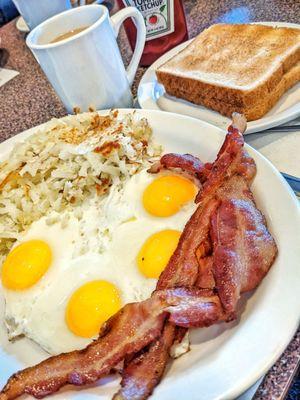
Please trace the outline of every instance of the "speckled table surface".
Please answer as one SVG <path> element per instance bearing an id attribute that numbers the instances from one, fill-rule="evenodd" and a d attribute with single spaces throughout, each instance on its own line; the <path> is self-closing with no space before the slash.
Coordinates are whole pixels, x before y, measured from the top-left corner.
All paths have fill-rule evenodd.
<path id="1" fill-rule="evenodd" d="M 5 67 L 19 71 L 19 75 L 0 88 L 0 142 L 21 131 L 44 122 L 53 117 L 59 117 L 66 114 L 65 110 L 49 83 L 25 44 L 24 35 L 15 28 L 15 20 L 0 29 L 0 36 L 1 40 L 0 47 L 5 56 Z M 217 22 L 282 21 L 300 23 L 300 0 L 250 0 L 246 1 L 236 0 L 226 0 L 222 1 L 216 0 L 207 1 L 203 0 L 186 0 L 184 2 L 190 37 L 193 37 L 209 25 Z M 299 365 L 300 359 L 300 331 L 298 331 L 282 356 L 267 374 L 256 392 L 253 399 L 258 400 L 273 400 L 284 399 Z M 131 53 L 124 32 L 121 32 L 119 40 L 121 50 L 125 63 L 129 61 Z M 141 68 L 138 71 L 133 90 L 135 91 L 138 83 L 145 70 Z"/>

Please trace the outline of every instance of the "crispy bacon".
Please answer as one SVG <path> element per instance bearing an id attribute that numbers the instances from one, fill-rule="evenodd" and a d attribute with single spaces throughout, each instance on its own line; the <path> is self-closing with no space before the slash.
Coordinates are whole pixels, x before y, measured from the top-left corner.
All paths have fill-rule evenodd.
<path id="1" fill-rule="evenodd" d="M 161 275 L 158 284 L 158 289 L 176 286 L 184 286 L 189 287 L 194 285 L 197 279 L 198 273 L 198 261 L 196 255 L 196 251 L 200 244 L 206 240 L 210 227 L 210 217 L 218 205 L 218 200 L 213 199 L 203 206 L 199 206 L 186 225 L 184 230 L 180 238 L 179 243 L 167 266 Z"/>
<path id="2" fill-rule="evenodd" d="M 212 269 L 212 257 L 205 258 L 205 255 L 211 251 L 210 239 L 208 238 L 211 216 L 219 203 L 216 199 L 212 199 L 201 204 L 186 225 L 177 248 L 159 279 L 157 289 L 182 285 L 191 286 L 195 284 L 199 287 L 212 289 L 215 285 Z M 116 395 L 118 399 L 129 399 L 128 395 L 135 393 L 136 399 L 144 399 L 151 394 L 158 381 L 160 380 L 169 357 L 165 350 L 164 343 L 157 340 L 150 349 L 130 362 L 124 372 L 121 383 L 122 388 Z M 152 166 L 148 172 L 157 173 L 163 169 L 180 170 L 185 174 L 189 174 L 203 182 L 209 177 L 213 164 L 204 164 L 197 158 L 188 154 L 182 155 L 171 153 L 163 156 L 160 161 Z M 232 159 L 238 158 L 243 144 L 243 140 L 237 128 L 245 129 L 244 119 L 232 122 L 236 126 L 228 131 L 235 131 L 234 136 L 229 132 L 215 162 L 220 163 L 221 154 L 228 154 L 228 147 L 232 149 Z M 153 376 L 156 364 L 162 366 L 158 377 L 158 372 Z M 183 338 L 186 331 L 181 328 L 177 328 Z M 214 185 L 214 192 L 218 189 L 218 185 Z M 173 341 L 177 332 L 173 331 Z M 229 167 L 228 159 L 225 168 Z M 237 138 L 239 144 L 235 144 Z"/>
<path id="3" fill-rule="evenodd" d="M 114 400 L 143 400 L 149 396 L 162 377 L 169 355 L 169 350 L 176 338 L 182 338 L 187 328 L 208 326 L 217 322 L 235 318 L 236 304 L 242 292 L 251 290 L 257 286 L 271 267 L 277 252 L 276 244 L 267 229 L 262 215 L 257 209 L 249 185 L 256 171 L 254 162 L 243 149 L 243 139 L 239 131 L 245 128 L 243 119 L 235 117 L 215 162 L 204 167 L 205 171 L 201 177 L 204 184 L 197 197 L 198 207 L 186 225 L 177 247 L 166 268 L 161 275 L 156 290 L 149 299 L 143 302 L 127 305 L 107 323 L 99 338 L 84 350 L 53 357 L 36 366 L 15 374 L 8 382 L 0 395 L 0 400 L 12 400 L 25 392 L 40 398 L 54 392 L 66 384 L 82 385 L 96 380 L 112 371 L 122 360 L 126 359 L 122 375 L 121 390 L 115 395 Z M 192 168 L 188 165 L 189 173 Z"/>
<path id="4" fill-rule="evenodd" d="M 83 350 L 63 354 L 49 358 L 37 365 L 26 369 L 12 376 L 0 394 L 0 400 L 12 400 L 25 393 L 30 394 L 37 398 L 41 398 L 57 391 L 66 384 L 70 384 L 79 386 L 94 382 L 111 371 L 125 356 L 139 351 L 159 337 L 162 331 L 167 313 L 169 313 L 174 324 L 186 327 L 191 326 L 207 326 L 207 320 L 215 321 L 216 316 L 217 300 L 207 297 L 198 289 L 173 288 L 154 292 L 151 298 L 142 302 L 125 305 L 122 310 L 109 320 L 99 338 Z"/>
<path id="5" fill-rule="evenodd" d="M 221 305 L 219 297 L 215 295 L 214 296 L 210 290 L 209 292 L 194 288 L 189 290 L 182 288 L 178 288 L 174 289 L 169 289 L 162 292 L 163 294 L 169 296 L 166 303 L 174 303 L 166 309 L 170 312 L 169 322 L 173 323 L 178 326 L 187 328 L 206 327 L 211 325 L 219 321 L 225 320 L 226 318 Z M 185 296 L 185 301 L 177 301 L 181 296 Z M 199 295 L 195 297 L 195 291 Z"/>
<path id="6" fill-rule="evenodd" d="M 199 208 L 186 225 L 179 242 L 178 246 L 165 269 L 161 275 L 157 284 L 157 290 L 161 289 L 170 288 L 176 286 L 184 286 L 189 287 L 193 286 L 197 279 L 198 273 L 198 261 L 196 255 L 196 250 L 200 243 L 205 241 L 209 231 L 210 216 L 212 212 L 217 206 L 218 202 L 212 201 L 203 209 Z M 116 394 L 115 399 L 130 399 L 129 395 L 135 393 L 135 397 L 131 398 L 141 400 L 147 398 L 151 393 L 160 380 L 165 369 L 169 356 L 169 350 L 173 343 L 178 330 L 183 337 L 186 331 L 180 328 L 174 329 L 168 321 L 165 328 L 168 336 L 166 341 L 164 337 L 154 343 L 149 349 L 144 352 L 142 356 L 138 356 L 128 363 L 123 375 L 121 383 L 122 389 Z M 184 312 L 181 321 L 182 323 L 186 317 Z M 195 310 L 194 317 L 198 316 Z"/>
<path id="7" fill-rule="evenodd" d="M 205 241 L 203 241 L 197 249 L 195 254 L 197 258 L 198 264 L 198 275 L 197 280 L 195 285 L 200 288 L 207 289 L 213 289 L 215 286 L 215 282 L 213 274 L 213 258 L 211 257 L 212 251 L 212 245 L 210 235 L 208 235 Z"/>
<path id="8" fill-rule="evenodd" d="M 186 162 L 189 156 L 185 155 L 167 154 L 155 165 L 148 172 L 156 173 L 163 169 L 174 169 L 179 168 L 182 172 L 195 174 L 203 184 L 207 180 L 206 188 L 212 187 L 210 195 L 205 198 L 199 190 L 198 201 L 202 198 L 201 205 L 186 226 L 177 249 L 159 280 L 158 288 L 181 284 L 179 277 L 184 275 L 187 279 L 184 283 L 191 286 L 194 282 L 195 271 L 198 267 L 198 277 L 195 283 L 197 287 L 211 289 L 215 288 L 215 281 L 213 271 L 213 259 L 210 255 L 212 251 L 211 241 L 205 228 L 209 222 L 214 209 L 219 204 L 215 198 L 212 203 L 206 204 L 205 200 L 212 198 L 214 194 L 224 182 L 224 175 L 240 174 L 250 183 L 256 172 L 256 167 L 254 161 L 243 148 L 244 141 L 241 135 L 246 129 L 246 121 L 242 116 L 234 115 L 232 124 L 229 128 L 227 137 L 217 156 L 215 163 L 204 165 L 194 158 L 190 159 L 190 163 Z M 151 355 L 147 359 L 147 352 L 140 361 L 139 387 L 148 388 L 144 393 L 151 393 L 156 384 L 149 374 L 153 369 L 157 362 Z M 126 379 L 122 379 L 122 393 L 126 392 L 127 384 L 130 388 L 136 380 L 135 373 L 136 366 L 133 362 L 135 368 L 126 370 Z M 223 167 L 223 175 L 220 180 L 215 180 L 216 170 L 219 174 Z M 202 221 L 202 231 L 198 232 L 199 227 L 199 221 Z M 165 356 L 164 361 L 167 362 L 168 357 L 162 348 L 162 352 Z M 184 329 L 180 328 L 181 337 L 185 333 Z M 184 261 L 187 254 L 189 254 L 189 260 Z M 197 237 L 192 235 L 199 232 Z M 148 365 L 151 360 L 152 368 Z M 201 241 L 199 234 L 203 235 Z M 140 399 L 146 398 L 141 395 Z M 185 264 L 184 273 L 182 270 Z M 162 374 L 164 369 L 160 369 Z"/>
<path id="9" fill-rule="evenodd" d="M 266 227 L 264 218 L 261 213 L 256 207 L 252 194 L 245 180 L 239 176 L 234 176 L 219 190 L 218 195 L 222 200 L 220 205 L 212 217 L 211 224 L 211 235 L 213 243 L 213 269 L 219 296 L 223 306 L 227 313 L 234 316 L 236 305 L 241 293 L 254 289 L 261 281 L 268 271 L 272 264 L 277 253 L 277 248 L 274 240 L 268 231 Z"/>
<path id="10" fill-rule="evenodd" d="M 218 153 L 215 162 L 211 164 L 209 163 L 205 164 L 207 179 L 203 187 L 203 191 L 198 193 L 196 200 L 197 203 L 202 199 L 214 193 L 217 187 L 222 185 L 227 178 L 236 174 L 241 175 L 250 183 L 251 183 L 256 173 L 256 166 L 254 161 L 243 148 L 244 144 L 244 140 L 242 134 L 246 128 L 245 127 L 246 120 L 236 115 L 233 118 L 233 122 L 231 126 L 229 126 L 225 140 Z M 236 127 L 239 127 L 243 130 L 240 130 Z"/>
<path id="11" fill-rule="evenodd" d="M 228 128 L 228 132 L 230 132 L 234 130 L 237 130 L 240 134 L 244 134 L 245 130 L 246 132 L 247 125 L 247 121 L 244 115 L 234 112 L 232 115 L 232 122 L 230 126 Z"/>
<path id="12" fill-rule="evenodd" d="M 202 209 L 199 207 L 188 222 L 181 236 L 178 246 L 165 269 L 161 275 L 157 284 L 157 290 L 161 289 L 170 288 L 176 286 L 184 286 L 189 287 L 193 286 L 197 279 L 198 275 L 198 262 L 196 254 L 196 250 L 201 242 L 205 242 L 209 232 L 210 220 L 210 216 L 217 206 L 219 202 L 211 201 L 207 206 Z M 135 397 L 131 398 L 140 400 L 145 399 L 151 394 L 154 388 L 160 380 L 165 369 L 169 356 L 169 351 L 178 332 L 182 338 L 187 331 L 180 328 L 174 329 L 171 324 L 167 321 L 165 331 L 168 335 L 167 342 L 164 337 L 155 342 L 141 357 L 139 355 L 130 362 L 122 375 L 122 379 L 121 383 L 122 389 L 116 394 L 115 399 L 130 399 L 129 395 L 135 393 Z M 220 303 L 218 301 L 217 312 L 215 304 L 208 304 L 209 312 L 213 314 L 211 320 L 216 321 L 221 311 Z M 183 323 L 186 318 L 186 312 L 181 311 L 181 317 L 180 322 Z M 200 317 L 196 309 L 193 314 L 195 319 Z M 180 316 L 178 313 L 174 316 L 179 320 Z M 204 315 L 202 307 L 200 314 Z"/>
<path id="13" fill-rule="evenodd" d="M 166 361 L 169 357 L 169 350 L 173 343 L 176 327 L 169 323 L 167 323 L 161 336 L 153 342 L 150 346 L 140 353 L 139 353 L 126 365 L 122 374 L 121 388 L 117 394 L 113 398 L 113 400 L 142 400 L 147 399 L 150 394 L 160 381 L 164 372 L 166 365 Z"/>
<path id="14" fill-rule="evenodd" d="M 58 390 L 63 386 L 67 384 L 82 385 L 94 382 L 104 375 L 109 374 L 113 366 L 117 365 L 123 359 L 126 354 L 137 352 L 158 337 L 162 331 L 166 314 L 158 307 L 158 303 L 150 299 L 143 303 L 138 303 L 127 305 L 111 319 L 107 323 L 105 329 L 99 339 L 90 344 L 86 349 L 52 357 L 33 367 L 24 370 L 12 376 L 0 394 L 0 400 L 11 400 L 25 393 L 32 395 L 37 398 L 41 398 Z"/>
<path id="15" fill-rule="evenodd" d="M 197 277 L 196 285 L 197 287 L 205 289 L 214 289 L 216 285 L 215 282 L 213 271 L 213 257 L 211 256 L 206 256 L 208 257 L 198 258 L 199 270 L 198 279 Z"/>
<path id="16" fill-rule="evenodd" d="M 171 170 L 178 169 L 184 172 L 194 176 L 199 179 L 201 179 L 204 168 L 204 164 L 196 157 L 190 154 L 186 154 L 168 153 L 161 157 L 160 161 L 152 165 L 148 171 L 148 172 L 153 173 L 157 173 L 164 169 Z"/>
<path id="17" fill-rule="evenodd" d="M 234 130 L 233 132 L 229 132 L 226 137 L 221 149 L 218 154 L 216 161 L 212 165 L 208 176 L 206 181 L 203 185 L 203 190 L 199 192 L 196 198 L 196 202 L 199 203 L 203 201 L 208 201 L 208 199 L 214 196 L 217 189 L 224 184 L 225 180 L 231 176 L 236 173 L 236 160 L 240 158 L 241 153 L 242 149 L 244 143 L 243 138 L 238 131 Z"/>

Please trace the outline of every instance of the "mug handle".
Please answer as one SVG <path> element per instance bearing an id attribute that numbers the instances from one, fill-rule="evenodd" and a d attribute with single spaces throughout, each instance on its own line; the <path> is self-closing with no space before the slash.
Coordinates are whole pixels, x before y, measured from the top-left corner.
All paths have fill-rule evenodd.
<path id="1" fill-rule="evenodd" d="M 111 18 L 112 25 L 117 38 L 119 31 L 120 27 L 126 18 L 132 17 L 136 26 L 137 30 L 137 36 L 136 43 L 133 55 L 129 65 L 127 69 L 127 76 L 130 86 L 132 85 L 138 66 L 140 60 L 142 55 L 145 44 L 146 38 L 146 29 L 144 19 L 141 13 L 134 7 L 127 7 L 114 14 Z"/>

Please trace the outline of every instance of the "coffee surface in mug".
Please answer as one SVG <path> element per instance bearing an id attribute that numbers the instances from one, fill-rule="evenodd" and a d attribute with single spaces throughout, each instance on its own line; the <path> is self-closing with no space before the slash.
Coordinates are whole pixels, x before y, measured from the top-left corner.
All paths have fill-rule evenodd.
<path id="1" fill-rule="evenodd" d="M 76 28 L 69 31 L 65 33 L 59 35 L 50 42 L 51 43 L 55 43 L 69 38 L 89 28 L 89 26 L 81 26 L 83 27 Z"/>

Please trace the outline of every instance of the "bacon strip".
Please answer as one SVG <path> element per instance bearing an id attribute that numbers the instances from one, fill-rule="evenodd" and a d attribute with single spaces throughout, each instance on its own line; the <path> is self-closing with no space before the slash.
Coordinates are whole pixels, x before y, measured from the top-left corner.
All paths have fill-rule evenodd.
<path id="1" fill-rule="evenodd" d="M 172 290 L 171 289 L 163 291 L 164 295 L 167 294 L 167 303 L 174 303 L 166 309 L 170 312 L 169 322 L 173 323 L 178 326 L 188 328 L 207 327 L 215 323 L 226 319 L 219 297 L 209 292 L 194 288 L 189 290 L 181 288 L 177 288 Z M 180 295 L 185 296 L 185 301 L 178 301 L 177 295 L 180 299 Z M 199 297 L 193 293 L 198 293 Z"/>
<path id="2" fill-rule="evenodd" d="M 140 400 L 147 399 L 155 387 L 160 381 L 164 372 L 169 356 L 169 352 L 178 331 L 182 339 L 186 330 L 181 330 L 178 326 L 187 328 L 209 326 L 218 321 L 224 320 L 225 318 L 219 298 L 210 291 L 193 289 L 189 290 L 180 288 L 157 291 L 157 296 L 161 294 L 168 304 L 174 304 L 166 309 L 170 312 L 169 322 L 166 323 L 162 336 L 150 345 L 149 349 L 138 355 L 126 365 L 122 374 L 121 389 L 113 398 L 113 400 Z M 178 296 L 184 298 L 184 301 L 178 301 Z M 198 293 L 199 297 L 195 297 L 193 293 Z M 173 322 L 177 327 L 173 326 Z"/>
<path id="3" fill-rule="evenodd" d="M 214 280 L 212 270 L 212 257 L 205 259 L 204 256 L 207 251 L 206 247 L 210 242 L 207 238 L 209 230 L 210 218 L 213 212 L 219 204 L 215 199 L 208 203 L 201 206 L 200 205 L 185 227 L 178 246 L 173 256 L 161 276 L 157 285 L 157 289 L 181 285 L 190 286 L 195 284 L 199 287 L 210 288 L 214 287 Z M 125 369 L 121 383 L 122 388 L 118 393 L 116 398 L 121 399 L 128 399 L 128 393 L 133 393 L 133 389 L 137 384 L 139 397 L 135 397 L 141 400 L 147 398 L 152 392 L 157 383 L 161 378 L 167 362 L 169 358 L 164 346 L 164 342 L 157 340 L 149 350 L 148 352 L 144 353 L 142 359 L 139 355 L 131 361 Z M 204 167 L 203 163 L 195 157 L 188 155 L 180 155 L 172 153 L 163 156 L 159 162 L 155 164 L 150 168 L 149 172 L 156 173 L 164 169 L 179 169 L 185 173 L 191 174 L 195 176 L 203 182 L 209 175 L 213 164 L 208 164 Z M 238 138 L 240 142 L 238 147 L 235 147 L 236 152 L 233 156 L 237 157 L 242 146 L 243 142 L 237 128 L 244 129 L 243 120 L 232 122 L 239 126 L 232 127 L 235 132 L 235 137 L 228 135 L 225 142 L 219 152 L 216 162 L 219 160 L 222 154 L 227 152 L 229 147 L 234 146 L 230 143 Z M 161 364 L 164 359 L 164 367 L 159 370 L 161 375 L 153 377 L 153 371 L 155 371 L 155 366 Z M 181 329 L 180 334 L 184 335 L 185 331 Z M 175 339 L 176 331 L 173 331 L 173 335 Z M 217 191 L 217 185 L 213 188 Z M 200 249 L 201 245 L 203 248 L 201 253 Z"/>
<path id="4" fill-rule="evenodd" d="M 235 129 L 236 130 L 242 134 L 246 131 L 247 125 L 247 121 L 244 115 L 234 112 L 232 115 L 232 122 L 228 129 L 229 132 Z"/>
<path id="5" fill-rule="evenodd" d="M 245 180 L 239 176 L 234 176 L 228 181 L 226 185 L 218 191 L 219 198 L 222 199 L 220 206 L 212 216 L 211 227 L 211 235 L 213 242 L 213 261 L 214 275 L 219 296 L 223 306 L 227 313 L 234 316 L 237 302 L 241 293 L 251 290 L 257 287 L 268 271 L 272 264 L 277 254 L 277 248 L 274 240 L 267 229 L 263 215 L 256 207 L 252 194 Z"/>
<path id="6" fill-rule="evenodd" d="M 196 250 L 200 242 L 205 241 L 209 231 L 210 223 L 210 216 L 217 206 L 218 202 L 212 201 L 203 209 L 199 209 L 195 212 L 186 225 L 179 242 L 178 246 L 165 269 L 161 275 L 157 284 L 157 289 L 161 289 L 170 288 L 176 286 L 183 286 L 190 287 L 194 285 L 198 275 L 198 261 L 196 255 Z M 141 400 L 147 398 L 151 393 L 160 380 L 162 376 L 169 358 L 169 350 L 172 345 L 177 332 L 181 328 L 174 329 L 167 321 L 165 329 L 167 335 L 167 341 L 164 336 L 151 345 L 148 351 L 144 352 L 142 356 L 138 356 L 126 365 L 122 375 L 121 390 L 115 395 L 115 399 L 130 399 L 129 394 L 131 394 L 136 390 L 134 398 Z M 180 334 L 184 336 L 185 331 Z"/>
<path id="7" fill-rule="evenodd" d="M 235 318 L 235 307 L 241 292 L 255 288 L 267 272 L 275 258 L 277 249 L 273 239 L 266 228 L 264 218 L 256 207 L 248 184 L 255 174 L 255 163 L 243 150 L 243 140 L 236 127 L 232 125 L 215 162 L 207 167 L 207 177 L 202 191 L 198 196 L 199 206 L 187 224 L 175 252 L 158 282 L 157 289 L 150 298 L 144 302 L 127 305 L 113 318 L 107 324 L 99 339 L 82 351 L 78 351 L 53 357 L 36 366 L 16 374 L 10 379 L 0 395 L 0 400 L 12 400 L 25 392 L 40 398 L 54 392 L 67 383 L 81 385 L 92 382 L 107 374 L 122 360 L 130 355 L 130 361 L 126 362 L 123 373 L 122 388 L 114 399 L 146 399 L 160 380 L 169 357 L 168 351 L 178 333 L 183 333 L 185 328 L 208 326 L 218 321 Z M 199 269 L 207 275 L 204 280 L 198 277 Z"/>
<path id="8" fill-rule="evenodd" d="M 141 354 L 137 354 L 135 358 L 126 365 L 122 374 L 121 388 L 118 393 L 114 395 L 113 400 L 142 400 L 146 399 L 151 395 L 153 388 L 157 386 L 161 379 L 164 372 L 169 355 L 169 350 L 173 343 L 176 327 L 169 323 L 167 323 L 161 336 L 151 344 L 149 348 L 146 348 Z"/>
<path id="9" fill-rule="evenodd" d="M 163 170 L 180 170 L 186 174 L 193 176 L 201 181 L 203 177 L 203 173 L 205 172 L 204 164 L 196 157 L 190 154 L 184 154 L 168 153 L 161 157 L 160 161 L 152 165 L 148 171 L 148 172 L 153 173 L 157 173 Z"/>
<path id="10" fill-rule="evenodd" d="M 213 258 L 212 256 L 209 256 L 201 258 L 198 259 L 199 267 L 199 273 L 198 278 L 196 284 L 197 287 L 205 289 L 214 289 L 216 285 L 213 273 Z"/>
<path id="11" fill-rule="evenodd" d="M 70 384 L 79 386 L 94 382 L 103 376 L 109 374 L 113 367 L 117 365 L 127 355 L 138 352 L 161 335 L 167 313 L 173 315 L 172 322 L 177 325 L 188 326 L 206 326 L 207 320 L 214 321 L 217 313 L 218 301 L 207 297 L 198 289 L 174 288 L 154 292 L 151 298 L 143 302 L 128 304 L 122 310 L 109 320 L 101 336 L 84 350 L 67 353 L 51 357 L 37 365 L 26 369 L 13 375 L 3 389 L 0 395 L 0 400 L 12 400 L 26 393 L 38 398 L 42 398 L 57 391 L 66 384 Z M 205 315 L 205 319 L 201 315 Z"/>
<path id="12" fill-rule="evenodd" d="M 39 364 L 15 374 L 10 378 L 0 395 L 0 400 L 11 400 L 25 393 L 41 398 L 58 390 L 66 384 L 81 385 L 94 382 L 104 375 L 109 374 L 113 366 L 117 364 L 123 359 L 125 354 L 136 352 L 151 342 L 159 336 L 163 327 L 166 313 L 162 313 L 161 309 L 150 299 L 145 302 L 127 305 L 108 322 L 105 330 L 98 340 L 92 343 L 82 351 L 76 351 L 51 357 Z"/>
<path id="13" fill-rule="evenodd" d="M 213 200 L 207 204 L 203 203 L 197 210 L 188 222 L 182 234 L 178 247 L 158 281 L 157 289 L 181 285 L 192 286 L 195 282 L 197 287 L 213 289 L 215 285 L 212 269 L 213 265 L 212 257 L 205 257 L 210 251 L 210 238 L 208 238 L 210 220 L 211 216 L 218 205 L 218 201 Z M 118 399 L 129 399 L 128 394 L 133 394 L 135 385 L 139 388 L 135 393 L 136 399 L 143 400 L 149 396 L 161 378 L 169 357 L 165 350 L 164 341 L 157 340 L 148 351 L 143 353 L 143 357 L 138 356 L 128 363 L 123 373 L 121 384 L 122 389 L 116 395 Z M 163 169 L 179 169 L 185 174 L 195 176 L 203 183 L 209 176 L 214 164 L 203 164 L 199 159 L 189 155 L 180 155 L 172 153 L 163 156 L 160 161 L 152 166 L 148 172 L 157 173 Z M 226 155 L 231 149 L 235 150 L 230 161 L 238 159 L 232 171 L 238 167 L 241 160 L 240 156 L 243 140 L 240 134 L 246 129 L 245 118 L 234 115 L 233 122 L 225 141 L 218 154 L 215 164 L 220 163 L 221 154 Z M 159 369 L 160 375 L 153 377 L 153 371 L 156 371 L 155 365 L 162 365 L 162 359 L 165 365 Z M 173 333 L 174 338 L 179 331 L 182 338 L 187 331 L 178 327 Z M 245 167 L 243 172 L 248 172 L 247 167 L 252 163 L 248 162 Z M 227 157 L 226 168 L 231 167 Z M 219 186 L 215 185 L 212 190 L 217 191 Z M 233 146 L 238 138 L 238 146 Z M 251 157 L 251 159 L 255 169 L 255 164 Z M 248 157 L 246 151 L 244 158 Z M 230 134 L 235 131 L 235 135 Z"/>
<path id="14" fill-rule="evenodd" d="M 182 286 L 189 287 L 194 285 L 197 279 L 198 273 L 198 261 L 196 255 L 196 251 L 200 244 L 206 240 L 210 227 L 210 218 L 213 212 L 217 208 L 219 203 L 218 200 L 212 199 L 203 206 L 199 206 L 186 225 L 180 238 L 179 243 L 167 266 L 161 274 L 157 287 L 159 290 L 167 287 Z"/>

